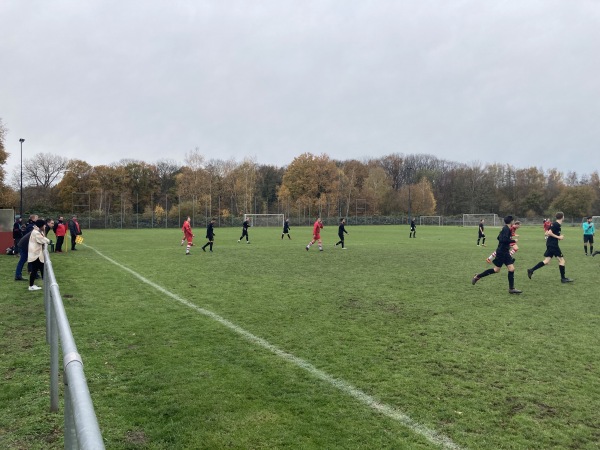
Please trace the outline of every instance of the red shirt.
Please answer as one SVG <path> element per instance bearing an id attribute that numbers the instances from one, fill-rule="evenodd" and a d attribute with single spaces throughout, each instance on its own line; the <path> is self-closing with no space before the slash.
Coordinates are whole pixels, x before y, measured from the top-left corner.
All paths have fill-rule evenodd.
<path id="1" fill-rule="evenodd" d="M 183 225 L 182 230 L 185 236 L 185 238 L 189 240 L 190 239 L 194 236 L 193 235 L 190 223 L 187 221 L 185 221 Z"/>
<path id="2" fill-rule="evenodd" d="M 320 236 L 320 231 L 323 227 L 323 224 L 317 220 L 314 224 L 313 229 L 313 235 L 316 236 Z"/>
<path id="3" fill-rule="evenodd" d="M 56 225 L 55 235 L 58 237 L 61 236 L 65 236 L 67 232 L 67 224 L 61 222 Z"/>

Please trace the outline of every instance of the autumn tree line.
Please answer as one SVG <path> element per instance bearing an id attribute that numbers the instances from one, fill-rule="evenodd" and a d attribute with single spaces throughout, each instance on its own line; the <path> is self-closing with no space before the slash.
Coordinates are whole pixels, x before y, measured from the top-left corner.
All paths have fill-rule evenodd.
<path id="1" fill-rule="evenodd" d="M 179 226 L 180 217 L 189 215 L 203 223 L 205 217 L 215 217 L 237 224 L 244 213 L 280 213 L 290 217 L 310 220 L 317 215 L 327 218 L 366 216 L 409 216 L 425 215 L 458 216 L 464 213 L 482 213 L 512 214 L 522 218 L 548 216 L 558 209 L 577 220 L 586 215 L 600 215 L 600 179 L 597 171 L 580 177 L 575 173 L 564 174 L 556 169 L 544 170 L 534 167 L 519 169 L 509 165 L 453 162 L 424 154 L 395 154 L 364 160 L 335 160 L 324 154 L 302 153 L 286 167 L 259 164 L 250 159 L 242 161 L 206 159 L 198 148 L 186 154 L 183 165 L 167 158 L 153 163 L 129 159 L 108 165 L 93 166 L 84 161 L 48 154 L 39 154 L 23 160 L 23 178 L 24 214 L 35 212 L 43 215 L 70 214 L 90 215 L 108 226 L 131 225 L 134 218 Z M 9 182 L 3 167 L 8 156 L 2 144 L 0 150 L 0 205 L 20 210 L 20 173 L 14 173 Z"/>

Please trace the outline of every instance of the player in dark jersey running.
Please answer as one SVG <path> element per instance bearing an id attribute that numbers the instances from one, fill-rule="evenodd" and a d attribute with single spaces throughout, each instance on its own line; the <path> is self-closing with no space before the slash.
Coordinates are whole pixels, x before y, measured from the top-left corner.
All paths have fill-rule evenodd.
<path id="1" fill-rule="evenodd" d="M 517 240 L 519 236 L 516 232 L 520 227 L 521 223 L 520 221 L 515 221 L 513 225 L 510 227 L 511 231 L 511 236 L 514 242 L 510 244 L 510 252 L 509 252 L 511 257 L 518 251 Z M 486 260 L 487 263 L 491 264 L 496 255 L 496 251 L 494 251 Z"/>
<path id="2" fill-rule="evenodd" d="M 552 224 L 550 228 L 546 233 L 546 251 L 544 254 L 544 260 L 540 262 L 530 269 L 527 270 L 527 274 L 530 280 L 534 272 L 548 264 L 555 256 L 559 262 L 559 269 L 562 283 L 568 283 L 574 281 L 571 279 L 566 277 L 565 272 L 565 260 L 559 246 L 559 241 L 564 239 L 564 237 L 561 233 L 561 225 L 564 219 L 564 213 L 558 211 L 555 216 L 556 220 Z"/>
<path id="3" fill-rule="evenodd" d="M 494 267 L 474 276 L 472 279 L 472 284 L 474 285 L 482 278 L 500 271 L 503 265 L 506 265 L 508 270 L 509 294 L 519 294 L 523 292 L 515 288 L 514 277 L 514 273 L 515 269 L 514 264 L 514 260 L 510 254 L 510 244 L 517 241 L 511 235 L 511 231 L 510 227 L 513 223 L 513 217 L 509 215 L 504 218 L 505 225 L 501 230 L 498 236 L 498 246 L 496 250 L 496 256 L 493 261 Z"/>

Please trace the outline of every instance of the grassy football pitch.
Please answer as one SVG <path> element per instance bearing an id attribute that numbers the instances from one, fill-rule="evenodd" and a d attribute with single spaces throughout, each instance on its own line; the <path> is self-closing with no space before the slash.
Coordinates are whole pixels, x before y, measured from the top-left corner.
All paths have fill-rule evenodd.
<path id="1" fill-rule="evenodd" d="M 472 275 L 490 267 L 484 260 L 495 248 L 498 229 L 487 227 L 487 247 L 476 247 L 477 228 L 418 226 L 416 239 L 409 239 L 408 226 L 347 226 L 346 251 L 336 246 L 337 226 L 323 229 L 324 252 L 304 249 L 312 234 L 309 227 L 292 227 L 292 240 L 281 239 L 281 229 L 250 228 L 250 244 L 238 243 L 239 228 L 216 228 L 214 253 L 202 252 L 204 227 L 194 226 L 196 236 L 191 256 L 184 256 L 180 230 L 84 230 L 85 244 L 76 252 L 50 255 L 84 368 L 105 442 L 108 449 L 265 449 L 274 448 L 329 449 L 425 449 L 442 448 L 499 449 L 596 449 L 600 447 L 599 296 L 600 257 L 584 257 L 581 229 L 564 227 L 561 245 L 573 283 L 561 285 L 557 260 L 527 279 L 526 270 L 541 260 L 546 245 L 541 227 L 521 228 L 516 264 L 516 286 L 523 294 L 509 296 L 506 269 L 471 286 Z M 2 255 L 0 293 L 0 349 L 0 449 L 62 449 L 62 414 L 49 414 L 49 349 L 46 344 L 42 292 L 28 292 L 26 283 L 13 281 L 17 258 Z"/>

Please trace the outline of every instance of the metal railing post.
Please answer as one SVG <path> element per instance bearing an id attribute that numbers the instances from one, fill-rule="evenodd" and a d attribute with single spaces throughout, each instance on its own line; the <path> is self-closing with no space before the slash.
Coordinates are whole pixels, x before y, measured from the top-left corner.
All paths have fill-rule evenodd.
<path id="1" fill-rule="evenodd" d="M 64 378 L 64 387 L 65 385 L 64 394 L 64 446 L 65 450 L 78 449 L 77 438 L 73 415 L 70 391 L 69 392 L 68 380 L 66 376 Z"/>
<path id="2" fill-rule="evenodd" d="M 83 363 L 76 347 L 52 267 L 47 249 L 44 249 L 45 264 L 44 277 L 44 287 L 45 293 L 48 297 L 46 308 L 47 316 L 47 336 L 51 349 L 51 411 L 58 412 L 58 374 L 59 342 L 63 353 L 63 375 L 65 383 L 65 408 L 64 415 L 65 449 L 105 450 L 104 444 L 83 370 Z"/>
<path id="3" fill-rule="evenodd" d="M 51 291 L 50 286 L 50 277 L 47 275 L 52 272 L 52 265 L 48 258 L 46 260 L 44 269 L 44 294 L 46 314 L 46 338 L 50 348 L 50 412 L 58 412 L 59 408 L 59 346 L 57 325 L 53 308 Z"/>
<path id="4" fill-rule="evenodd" d="M 51 324 L 51 335 L 50 352 L 51 356 L 50 367 L 50 412 L 58 412 L 59 408 L 59 343 L 57 325 L 54 315 L 53 314 Z"/>
<path id="5" fill-rule="evenodd" d="M 51 345 L 51 338 L 50 334 L 51 330 L 51 299 L 49 285 L 47 281 L 48 277 L 44 277 L 43 284 L 44 303 L 46 318 L 46 340 L 47 344 Z"/>

